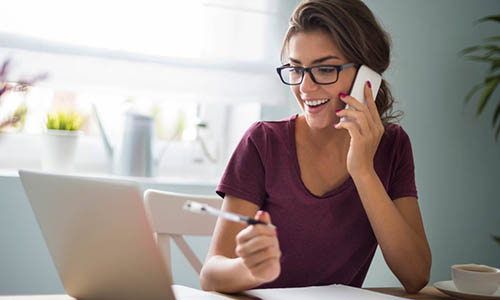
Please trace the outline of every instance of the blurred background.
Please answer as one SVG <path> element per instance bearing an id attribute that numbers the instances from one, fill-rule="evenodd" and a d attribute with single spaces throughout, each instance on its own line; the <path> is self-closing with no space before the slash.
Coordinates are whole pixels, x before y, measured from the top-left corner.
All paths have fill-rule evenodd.
<path id="1" fill-rule="evenodd" d="M 124 117 L 129 111 L 153 118 L 153 151 L 159 160 L 153 177 L 135 177 L 142 189 L 155 188 L 177 192 L 212 194 L 234 148 L 249 125 L 258 120 L 273 120 L 285 118 L 300 111 L 289 89 L 281 84 L 274 68 L 280 65 L 279 53 L 290 15 L 299 0 L 278 0 L 94 1 L 18 0 L 3 1 L 0 22 L 0 62 L 8 61 L 8 68 L 0 76 L 9 88 L 0 98 L 0 130 L 0 294 L 63 293 L 62 287 L 18 177 L 17 169 L 40 169 L 47 113 L 60 110 L 70 110 L 78 113 L 83 121 L 74 160 L 74 172 L 81 174 L 112 174 L 112 167 L 94 112 L 95 107 L 111 144 L 117 146 L 124 137 Z M 383 75 L 390 83 L 397 103 L 395 108 L 405 112 L 401 124 L 411 138 L 415 162 L 419 202 L 433 255 L 431 282 L 451 279 L 450 265 L 461 263 L 476 263 L 500 267 L 500 244 L 495 242 L 491 235 L 500 235 L 500 144 L 495 140 L 491 122 L 499 97 L 498 91 L 493 92 L 481 115 L 476 117 L 479 93 L 465 106 L 464 99 L 472 87 L 484 80 L 490 64 L 468 60 L 460 53 L 462 49 L 483 43 L 486 38 L 498 35 L 500 26 L 493 22 L 475 23 L 482 17 L 500 14 L 500 2 L 496 0 L 364 0 L 393 39 L 391 68 Z M 400 286 L 378 250 L 365 282 L 364 287 Z M 173 270 L 175 283 L 199 288 L 196 274 L 173 246 Z M 202 260 L 208 248 L 209 238 L 191 238 L 190 242 Z"/>

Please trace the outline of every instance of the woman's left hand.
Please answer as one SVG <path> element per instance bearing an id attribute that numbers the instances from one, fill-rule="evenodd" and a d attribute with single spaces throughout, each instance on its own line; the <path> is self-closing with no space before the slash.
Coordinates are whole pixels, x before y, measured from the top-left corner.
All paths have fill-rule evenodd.
<path id="1" fill-rule="evenodd" d="M 349 109 L 344 109 L 337 112 L 337 116 L 350 118 L 335 124 L 335 128 L 340 129 L 346 129 L 349 133 L 351 138 L 350 145 L 347 157 L 347 170 L 352 177 L 360 176 L 374 170 L 373 163 L 374 157 L 378 147 L 379 143 L 384 132 L 384 128 L 376 107 L 369 82 L 365 82 L 364 93 L 366 104 L 361 103 L 356 99 L 348 95 L 342 95 L 338 98 L 350 106 Z"/>

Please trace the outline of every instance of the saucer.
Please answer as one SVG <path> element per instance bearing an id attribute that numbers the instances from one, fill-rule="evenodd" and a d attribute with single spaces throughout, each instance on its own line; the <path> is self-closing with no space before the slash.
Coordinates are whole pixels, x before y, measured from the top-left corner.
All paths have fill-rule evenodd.
<path id="1" fill-rule="evenodd" d="M 461 299 L 482 300 L 500 300 L 500 289 L 491 295 L 480 294 L 472 293 L 468 293 L 458 290 L 452 280 L 442 281 L 434 283 L 433 286 L 442 292 L 446 294 L 455 298 Z"/>

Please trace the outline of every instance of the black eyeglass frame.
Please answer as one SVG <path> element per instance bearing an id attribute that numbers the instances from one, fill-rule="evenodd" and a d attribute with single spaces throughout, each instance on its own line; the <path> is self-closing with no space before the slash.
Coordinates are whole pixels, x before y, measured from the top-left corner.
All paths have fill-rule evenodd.
<path id="1" fill-rule="evenodd" d="M 302 84 L 304 78 L 305 72 L 309 73 L 312 80 L 315 84 L 322 85 L 327 85 L 336 83 L 338 81 L 340 72 L 345 69 L 353 67 L 357 68 L 360 65 L 353 63 L 349 63 L 341 65 L 318 65 L 307 67 L 292 66 L 289 64 L 284 65 L 280 67 L 276 68 L 276 70 L 281 80 L 284 84 L 293 86 Z M 337 72 L 337 76 L 335 81 L 325 83 L 321 83 L 316 80 L 311 70 L 317 68 L 322 68 L 326 67 L 335 68 Z M 287 69 L 287 68 L 292 69 L 297 69 L 301 70 L 302 74 L 300 82 L 296 83 L 287 83 L 283 78 L 282 73 L 281 75 L 282 70 Z"/>

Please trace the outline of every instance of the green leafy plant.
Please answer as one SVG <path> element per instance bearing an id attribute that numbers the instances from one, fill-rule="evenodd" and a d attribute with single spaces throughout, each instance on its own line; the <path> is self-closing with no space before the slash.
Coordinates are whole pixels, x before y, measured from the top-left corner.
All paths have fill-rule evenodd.
<path id="1" fill-rule="evenodd" d="M 48 113 L 47 115 L 46 128 L 52 130 L 62 130 L 75 131 L 79 130 L 83 123 L 84 119 L 81 114 L 74 111 L 67 111 L 57 110 L 59 111 Z"/>
<path id="2" fill-rule="evenodd" d="M 465 103 L 467 104 L 470 100 L 478 91 L 482 90 L 482 93 L 480 94 L 476 112 L 476 116 L 479 116 L 482 112 L 500 83 L 500 36 L 493 36 L 485 39 L 485 44 L 473 46 L 462 50 L 461 53 L 471 60 L 490 64 L 490 67 L 486 76 L 483 81 L 473 87 L 465 97 Z M 498 122 L 500 115 L 500 99 L 498 99 L 492 121 L 492 127 L 495 132 L 495 141 L 498 141 L 500 134 L 500 122 Z M 500 15 L 492 15 L 480 19 L 475 23 L 494 22 L 500 23 Z M 492 235 L 493 240 L 500 244 L 500 236 Z"/>
<path id="3" fill-rule="evenodd" d="M 500 83 L 500 35 L 486 38 L 483 45 L 478 45 L 466 48 L 461 51 L 461 54 L 466 56 L 470 60 L 491 64 L 487 74 L 483 80 L 472 88 L 464 99 L 467 104 L 470 100 L 477 92 L 482 90 L 477 105 L 476 116 L 479 116 L 482 112 Z M 492 127 L 495 132 L 495 141 L 498 141 L 500 134 L 500 122 L 498 122 L 500 115 L 500 99 L 498 99 L 492 121 Z M 475 23 L 494 22 L 500 22 L 500 15 L 492 15 L 480 19 Z"/>

